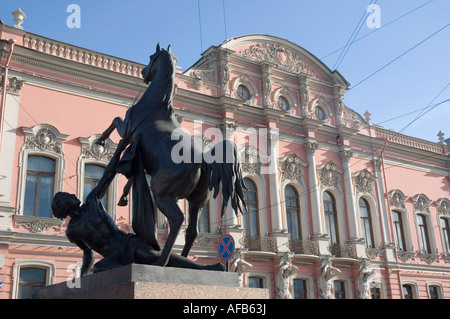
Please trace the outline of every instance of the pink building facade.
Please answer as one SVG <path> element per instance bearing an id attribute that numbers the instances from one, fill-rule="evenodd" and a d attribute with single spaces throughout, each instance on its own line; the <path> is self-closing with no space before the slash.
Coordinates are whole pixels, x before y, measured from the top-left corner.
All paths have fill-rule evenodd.
<path id="1" fill-rule="evenodd" d="M 217 250 L 218 240 L 224 234 L 231 234 L 235 239 L 236 251 L 229 263 L 229 271 L 239 272 L 241 286 L 269 288 L 271 298 L 352 299 L 450 298 L 450 147 L 445 144 L 426 141 L 393 132 L 371 123 L 369 111 L 362 116 L 345 105 L 343 96 L 350 85 L 339 72 L 331 70 L 305 49 L 287 40 L 267 35 L 249 35 L 231 39 L 204 52 L 200 60 L 187 70 L 177 72 L 174 108 L 182 127 L 194 134 L 203 135 L 204 148 L 221 137 L 233 139 L 240 150 L 244 178 L 248 189 L 245 194 L 249 211 L 236 217 L 230 208 L 220 217 L 221 198 L 211 200 L 202 212 L 199 224 L 200 234 L 189 256 L 200 263 L 211 264 L 219 260 Z M 100 177 L 120 138 L 114 133 L 103 148 L 93 143 L 116 116 L 124 116 L 126 111 L 146 89 L 140 74 L 145 65 L 50 39 L 16 28 L 0 24 L 2 71 L 10 56 L 1 117 L 2 124 L 0 158 L 0 299 L 29 298 L 38 287 L 66 281 L 76 286 L 76 274 L 81 265 L 82 251 L 66 239 L 65 232 L 66 223 L 51 216 L 50 200 L 57 191 L 73 192 L 82 200 Z M 130 207 L 116 206 L 126 180 L 118 175 L 103 202 L 120 229 L 130 233 L 132 222 Z M 168 231 L 164 216 L 158 214 L 158 241 L 163 245 Z M 179 253 L 183 246 L 185 225 L 177 239 L 174 250 Z M 186 202 L 180 199 L 179 204 L 184 212 L 188 211 Z"/>

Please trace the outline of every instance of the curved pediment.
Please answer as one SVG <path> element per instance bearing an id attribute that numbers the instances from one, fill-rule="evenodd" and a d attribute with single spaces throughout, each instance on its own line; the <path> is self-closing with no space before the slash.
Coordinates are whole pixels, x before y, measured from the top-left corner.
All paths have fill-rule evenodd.
<path id="1" fill-rule="evenodd" d="M 256 34 L 237 37 L 233 38 L 222 43 L 220 47 L 230 50 L 247 59 L 258 62 L 266 62 L 274 65 L 277 69 L 292 73 L 299 75 L 302 74 L 316 79 L 345 87 L 349 87 L 349 83 L 336 71 L 331 71 L 327 66 L 311 53 L 296 44 L 284 39 L 273 36 Z"/>

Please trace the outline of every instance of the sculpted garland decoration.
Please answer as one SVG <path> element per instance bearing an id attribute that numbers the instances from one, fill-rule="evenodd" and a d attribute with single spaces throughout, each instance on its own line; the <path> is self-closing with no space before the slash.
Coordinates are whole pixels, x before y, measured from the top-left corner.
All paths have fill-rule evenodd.
<path id="1" fill-rule="evenodd" d="M 274 44 L 266 43 L 259 43 L 252 45 L 248 48 L 239 52 L 243 56 L 254 59 L 258 61 L 266 61 L 275 64 L 279 69 L 288 71 L 299 74 L 305 74 L 312 77 L 316 77 L 316 72 L 305 62 L 300 58 L 298 54 L 293 51 L 283 47 L 283 46 Z"/>

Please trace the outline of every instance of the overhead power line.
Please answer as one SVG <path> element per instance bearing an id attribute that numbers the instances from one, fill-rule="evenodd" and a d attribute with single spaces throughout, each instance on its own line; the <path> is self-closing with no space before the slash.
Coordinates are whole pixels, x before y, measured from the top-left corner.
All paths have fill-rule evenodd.
<path id="1" fill-rule="evenodd" d="M 351 35 L 338 58 L 334 66 L 333 65 L 333 69 L 337 69 L 340 65 L 342 62 L 355 39 L 358 34 L 363 26 L 367 16 L 367 10 L 365 10 L 364 13 L 360 19 L 358 23 L 354 29 Z M 371 0 L 369 4 L 369 6 L 376 4 L 377 0 Z"/>
<path id="2" fill-rule="evenodd" d="M 355 43 L 369 36 L 378 31 L 379 31 L 395 22 L 418 10 L 428 4 L 434 1 L 435 0 L 429 0 L 429 1 L 419 6 L 408 12 L 389 22 L 385 24 L 384 24 L 379 28 L 377 28 L 365 35 L 358 38 L 350 43 L 351 44 Z M 321 60 L 322 60 L 332 55 L 345 48 L 345 46 L 344 46 L 332 52 L 321 58 Z"/>
<path id="3" fill-rule="evenodd" d="M 432 34 L 409 49 L 394 59 L 377 70 L 359 82 L 353 86 L 349 88 L 347 92 L 353 89 L 369 79 L 370 78 L 384 69 L 393 63 L 401 58 L 405 55 L 410 52 L 414 49 L 442 31 L 450 25 L 450 23 L 449 23 Z"/>

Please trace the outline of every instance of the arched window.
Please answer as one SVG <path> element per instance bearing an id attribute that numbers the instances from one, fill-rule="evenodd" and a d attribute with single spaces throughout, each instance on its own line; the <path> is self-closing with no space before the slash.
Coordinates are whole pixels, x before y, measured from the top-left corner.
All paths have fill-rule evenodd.
<path id="1" fill-rule="evenodd" d="M 394 234 L 396 246 L 398 250 L 402 251 L 406 251 L 405 238 L 403 225 L 402 216 L 401 212 L 393 211 L 392 214 L 394 229 Z"/>
<path id="2" fill-rule="evenodd" d="M 330 241 L 332 245 L 340 243 L 339 242 L 338 229 L 337 225 L 337 221 L 336 204 L 333 195 L 328 192 L 324 192 L 323 197 L 323 204 L 325 216 L 325 220 L 327 233 L 329 235 Z"/>
<path id="3" fill-rule="evenodd" d="M 402 287 L 403 297 L 403 299 L 415 299 L 414 292 L 414 287 L 412 285 L 408 284 L 404 284 Z"/>
<path id="4" fill-rule="evenodd" d="M 428 234 L 428 229 L 427 225 L 426 216 L 418 214 L 417 217 L 418 230 L 418 234 L 421 251 L 422 252 L 428 254 L 431 252 L 430 248 L 430 244 Z"/>
<path id="5" fill-rule="evenodd" d="M 371 220 L 370 208 L 368 203 L 364 198 L 360 198 L 359 201 L 359 209 L 361 226 L 363 234 L 365 240 L 365 244 L 367 248 L 374 248 L 373 235 L 372 229 Z"/>
<path id="6" fill-rule="evenodd" d="M 95 188 L 102 177 L 104 172 L 104 167 L 98 165 L 92 164 L 86 164 L 85 166 L 84 181 L 83 201 L 84 203 L 86 199 L 90 192 Z M 107 192 L 104 197 L 101 200 L 101 201 L 106 210 L 107 209 L 108 197 Z"/>
<path id="7" fill-rule="evenodd" d="M 238 86 L 237 91 L 239 98 L 243 99 L 241 100 L 247 101 L 251 99 L 251 95 L 249 89 L 245 86 L 241 84 L 241 85 Z"/>
<path id="8" fill-rule="evenodd" d="M 284 97 L 283 96 L 279 96 L 278 99 L 278 106 L 281 110 L 288 111 L 292 108 L 291 107 L 288 100 Z"/>
<path id="9" fill-rule="evenodd" d="M 442 290 L 440 286 L 436 285 L 429 285 L 428 288 L 429 299 L 442 299 L 441 294 L 442 294 Z"/>
<path id="10" fill-rule="evenodd" d="M 317 119 L 322 121 L 326 120 L 327 117 L 325 112 L 322 107 L 318 106 L 316 106 L 315 110 L 314 110 L 316 118 Z"/>
<path id="11" fill-rule="evenodd" d="M 442 239 L 444 247 L 444 251 L 446 254 L 450 254 L 450 232 L 449 219 L 447 218 L 442 218 L 441 216 L 440 220 L 440 224 L 442 235 Z"/>
<path id="12" fill-rule="evenodd" d="M 259 236 L 259 232 L 258 207 L 257 188 L 254 182 L 248 178 L 244 178 L 244 183 L 247 189 L 248 190 L 244 190 L 244 199 L 246 202 L 248 212 L 243 216 L 243 220 L 245 235 L 249 237 L 255 237 Z"/>
<path id="13" fill-rule="evenodd" d="M 294 242 L 298 242 L 301 238 L 300 213 L 299 202 L 299 197 L 297 191 L 293 187 L 289 185 L 285 187 L 285 200 L 287 223 L 288 227 L 288 231 L 290 238 L 290 240 Z"/>
<path id="14" fill-rule="evenodd" d="M 26 178 L 23 216 L 48 217 L 52 217 L 51 208 L 51 204 L 54 193 L 55 171 L 55 160 L 41 156 L 28 156 Z"/>

